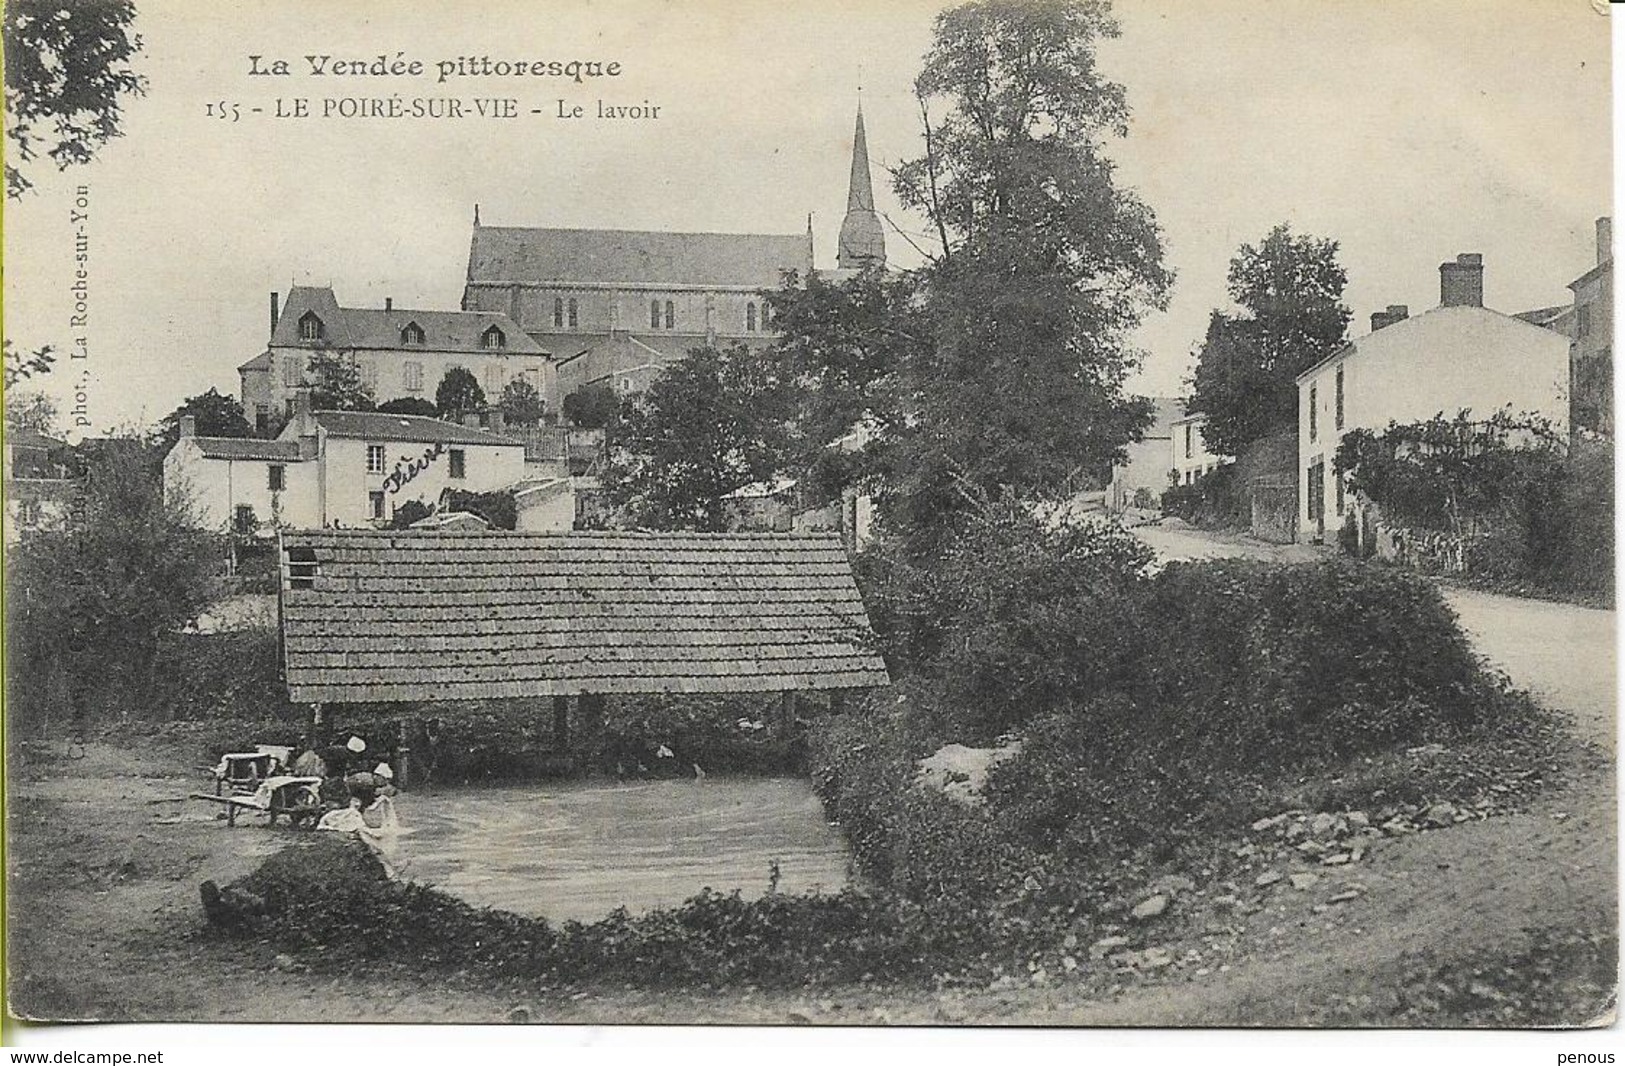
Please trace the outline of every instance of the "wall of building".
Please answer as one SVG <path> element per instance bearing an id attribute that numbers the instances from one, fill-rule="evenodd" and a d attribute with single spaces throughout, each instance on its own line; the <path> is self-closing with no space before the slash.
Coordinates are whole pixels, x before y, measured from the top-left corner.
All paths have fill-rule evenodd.
<path id="1" fill-rule="evenodd" d="M 446 488 L 475 492 L 486 492 L 509 487 L 524 477 L 524 449 L 522 445 L 435 445 L 430 443 L 374 441 L 333 437 L 324 433 L 322 445 L 324 462 L 324 522 L 349 527 L 373 525 L 372 493 L 382 493 L 384 522 L 389 520 L 397 509 L 411 499 L 433 507 Z M 367 445 L 380 443 L 385 447 L 383 473 L 367 473 Z M 464 477 L 451 478 L 451 452 L 456 449 L 464 454 Z M 389 484 L 389 475 L 399 468 L 405 471 L 415 464 L 422 467 L 401 484 Z"/>
<path id="2" fill-rule="evenodd" d="M 1111 509 L 1120 511 L 1131 505 L 1139 489 L 1145 488 L 1157 499 L 1170 486 L 1170 437 L 1151 437 L 1127 445 L 1125 462 L 1114 465 L 1108 503 Z"/>
<path id="3" fill-rule="evenodd" d="M 508 381 L 526 375 L 555 413 L 558 409 L 552 370 L 547 356 L 498 351 L 484 352 L 454 352 L 414 350 L 366 350 L 350 353 L 379 403 L 402 397 L 416 397 L 434 403 L 436 390 L 447 371 L 459 365 L 473 373 L 490 402 L 496 403 Z M 287 407 L 303 379 L 311 350 L 294 347 L 271 348 L 271 370 L 264 374 L 252 372 L 242 374 L 244 411 L 251 424 L 255 424 L 257 404 L 267 404 L 274 425 L 286 417 Z M 417 388 L 408 387 L 407 364 L 422 366 L 420 382 Z M 288 384 L 291 375 L 298 375 L 293 385 Z"/>
<path id="4" fill-rule="evenodd" d="M 1172 426 L 1172 439 L 1164 447 L 1171 445 L 1171 463 L 1164 467 L 1165 488 L 1168 469 L 1176 472 L 1178 484 L 1191 484 L 1201 476 L 1229 461 L 1229 457 L 1219 455 L 1209 450 L 1201 430 L 1206 419 L 1192 418 L 1175 421 Z"/>
<path id="5" fill-rule="evenodd" d="M 237 506 L 251 506 L 262 530 L 280 527 L 311 528 L 321 525 L 317 465 L 314 461 L 275 463 L 269 461 L 208 458 L 193 439 L 182 438 L 164 459 L 164 485 L 168 499 L 185 493 L 203 527 L 221 531 L 230 530 Z M 283 465 L 284 487 L 280 492 L 269 489 L 269 466 Z"/>
<path id="6" fill-rule="evenodd" d="M 1299 381 L 1298 445 L 1300 484 L 1299 540 L 1334 536 L 1347 506 L 1338 508 L 1335 457 L 1342 435 L 1356 428 L 1383 430 L 1390 424 L 1425 421 L 1441 413 L 1450 418 L 1465 408 L 1483 419 L 1509 407 L 1514 414 L 1533 414 L 1549 419 L 1560 433 L 1568 430 L 1569 345 L 1567 339 L 1549 330 L 1477 307 L 1449 307 L 1434 310 L 1358 339 L 1346 353 L 1318 367 Z M 1317 515 L 1310 472 L 1319 464 L 1324 506 Z M 1343 369 L 1343 420 L 1337 422 L 1337 372 Z"/>
<path id="7" fill-rule="evenodd" d="M 547 349 L 551 335 L 608 334 L 615 330 L 696 337 L 701 344 L 711 330 L 720 338 L 743 342 L 768 340 L 763 318 L 764 300 L 758 292 L 720 289 L 671 289 L 636 286 L 586 288 L 470 285 L 465 293 L 464 309 L 506 313 Z M 563 324 L 554 325 L 555 300 L 565 301 Z M 655 302 L 660 307 L 659 325 L 652 325 L 650 303 Z M 665 323 L 665 303 L 673 304 L 673 325 L 668 328 Z M 756 307 L 756 330 L 749 329 L 749 306 Z M 576 301 L 576 322 L 572 325 L 567 311 L 571 300 Z"/>

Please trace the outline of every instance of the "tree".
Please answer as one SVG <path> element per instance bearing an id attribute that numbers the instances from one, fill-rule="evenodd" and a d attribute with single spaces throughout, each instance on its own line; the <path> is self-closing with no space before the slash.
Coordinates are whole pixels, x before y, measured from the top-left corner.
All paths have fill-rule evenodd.
<path id="1" fill-rule="evenodd" d="M 610 447 L 603 485 L 610 500 L 627 511 L 635 525 L 644 528 L 719 531 L 727 529 L 727 496 L 739 489 L 770 480 L 781 468 L 789 448 L 790 394 L 774 371 L 774 363 L 741 345 L 722 351 L 711 348 L 696 349 L 657 378 L 645 396 L 622 409 Z"/>
<path id="2" fill-rule="evenodd" d="M 1207 415 L 1203 437 L 1216 452 L 1235 455 L 1253 441 L 1295 426 L 1297 411 L 1296 377 L 1344 344 L 1351 311 L 1341 302 L 1347 274 L 1337 261 L 1338 243 L 1329 239 L 1294 235 L 1283 222 L 1256 245 L 1243 245 L 1229 265 L 1228 294 L 1241 309 L 1239 316 L 1215 310 L 1191 381 L 1191 409 Z"/>
<path id="3" fill-rule="evenodd" d="M 464 414 L 476 411 L 485 406 L 486 398 L 473 373 L 461 366 L 453 366 L 447 370 L 436 390 L 435 403 L 439 417 L 459 422 Z"/>
<path id="4" fill-rule="evenodd" d="M 620 407 L 619 401 L 611 388 L 603 385 L 591 385 L 573 392 L 565 397 L 562 404 L 563 415 L 576 427 L 582 429 L 603 429 L 613 421 Z"/>
<path id="5" fill-rule="evenodd" d="M 924 128 L 925 154 L 897 168 L 895 184 L 901 201 L 927 215 L 941 242 L 940 254 L 920 271 L 916 313 L 893 321 L 906 421 L 888 426 L 891 471 L 879 500 L 883 522 L 930 549 L 978 498 L 997 498 L 1006 488 L 1025 498 L 1050 494 L 1079 471 L 1100 477 L 1150 421 L 1149 403 L 1128 398 L 1122 385 L 1137 361 L 1127 336 L 1148 308 L 1164 305 L 1171 277 L 1161 264 L 1160 234 L 1150 209 L 1117 184 L 1103 141 L 1127 133 L 1125 91 L 1102 76 L 1094 61 L 1099 41 L 1119 33 L 1106 0 L 976 0 L 937 16 L 933 43 L 915 84 Z"/>
<path id="6" fill-rule="evenodd" d="M 439 413 L 432 402 L 416 397 L 400 397 L 388 401 L 378 406 L 377 411 L 381 413 L 434 417 Z"/>
<path id="7" fill-rule="evenodd" d="M 55 432 L 58 410 L 55 403 L 45 394 L 37 391 L 24 391 L 7 388 L 4 396 L 5 406 L 4 414 L 6 431 L 25 430 L 49 436 Z"/>
<path id="8" fill-rule="evenodd" d="M 4 341 L 4 385 L 9 388 L 34 375 L 48 373 L 55 360 L 55 349 L 48 345 L 30 352 L 24 352 L 16 348 L 9 338 Z"/>
<path id="9" fill-rule="evenodd" d="M 11 0 L 5 7 L 4 33 L 7 133 L 16 149 L 13 159 L 20 164 L 32 163 L 43 154 L 61 169 L 87 162 L 104 142 L 121 134 L 121 106 L 124 97 L 143 94 L 146 80 L 129 67 L 142 43 L 130 29 L 136 11 L 132 0 L 98 0 L 84 3 L 67 0 Z M 17 198 L 33 185 L 10 160 L 5 167 L 8 197 Z"/>
<path id="10" fill-rule="evenodd" d="M 527 378 L 519 377 L 507 382 L 500 399 L 499 405 L 507 421 L 516 425 L 533 426 L 540 422 L 545 412 L 545 404 L 539 392 Z"/>
<path id="11" fill-rule="evenodd" d="M 214 595 L 222 547 L 220 538 L 199 529 L 183 492 L 172 485 L 167 497 L 147 442 L 112 438 L 85 449 L 82 493 L 68 530 L 39 532 L 8 552 L 7 601 L 8 676 L 26 696 L 14 691 L 12 705 L 42 715 L 61 702 L 50 695 L 65 689 L 72 717 L 87 721 L 101 711 L 128 714 L 142 709 L 155 685 L 160 652 Z"/>
<path id="12" fill-rule="evenodd" d="M 318 350 L 311 353 L 308 364 L 307 379 L 311 385 L 311 410 L 352 411 L 373 411 L 375 406 L 372 390 L 363 380 L 359 368 L 352 357 L 346 357 L 330 350 Z"/>
<path id="13" fill-rule="evenodd" d="M 196 436 L 244 438 L 255 436 L 253 427 L 248 421 L 241 405 L 235 398 L 211 388 L 205 393 L 190 397 L 159 423 L 160 439 L 165 451 L 180 437 L 180 418 L 190 415 L 195 421 Z"/>

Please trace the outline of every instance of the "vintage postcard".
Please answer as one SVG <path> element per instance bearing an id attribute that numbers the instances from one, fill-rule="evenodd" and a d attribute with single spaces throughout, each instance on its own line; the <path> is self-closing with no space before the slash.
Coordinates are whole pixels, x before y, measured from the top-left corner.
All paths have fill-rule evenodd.
<path id="1" fill-rule="evenodd" d="M 1611 49 L 1607 6 L 1575 0 L 1375 3 L 1121 0 L 259 2 L 12 0 L 5 7 L 6 1005 L 27 1022 L 285 1022 L 1530 1029 L 1609 1025 L 1618 975 Z M 68 1047 L 73 1029 L 45 1026 L 26 1038 Z"/>

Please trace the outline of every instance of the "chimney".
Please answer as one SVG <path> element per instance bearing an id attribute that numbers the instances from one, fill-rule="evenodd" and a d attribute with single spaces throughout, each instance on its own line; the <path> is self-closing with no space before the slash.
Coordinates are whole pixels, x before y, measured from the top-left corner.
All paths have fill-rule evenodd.
<path id="1" fill-rule="evenodd" d="M 1612 260 L 1612 228 L 1611 217 L 1604 216 L 1596 220 L 1596 255 L 1598 266 Z"/>
<path id="2" fill-rule="evenodd" d="M 1371 326 L 1371 332 L 1375 332 L 1404 320 L 1408 317 L 1408 305 L 1390 305 L 1383 311 L 1375 312 L 1370 316 Z"/>
<path id="3" fill-rule="evenodd" d="M 273 335 L 278 323 L 279 315 L 279 294 L 274 291 L 270 293 L 270 328 Z"/>
<path id="4" fill-rule="evenodd" d="M 317 427 L 311 404 L 311 390 L 307 387 L 301 387 L 294 392 L 294 410 L 292 425 L 299 444 L 299 453 L 302 460 L 314 459 L 317 455 Z"/>
<path id="5" fill-rule="evenodd" d="M 1483 307 L 1483 274 L 1482 255 L 1477 253 L 1460 253 L 1454 261 L 1441 264 L 1441 307 Z"/>
<path id="6" fill-rule="evenodd" d="M 192 437 L 196 436 L 196 421 L 195 416 L 187 414 L 180 417 L 179 422 L 179 435 L 183 438 Z"/>
<path id="7" fill-rule="evenodd" d="M 393 310 L 393 302 L 392 297 L 386 296 L 384 310 L 387 312 Z"/>

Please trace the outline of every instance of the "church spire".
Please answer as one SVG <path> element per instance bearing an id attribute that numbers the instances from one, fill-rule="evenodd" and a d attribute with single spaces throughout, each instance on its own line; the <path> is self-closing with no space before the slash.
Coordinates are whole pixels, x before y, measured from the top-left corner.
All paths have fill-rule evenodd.
<path id="1" fill-rule="evenodd" d="M 849 186 L 847 212 L 840 231 L 837 262 L 842 269 L 860 269 L 872 265 L 885 266 L 884 235 L 880 220 L 875 210 L 861 101 L 857 113 Z"/>

